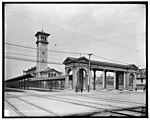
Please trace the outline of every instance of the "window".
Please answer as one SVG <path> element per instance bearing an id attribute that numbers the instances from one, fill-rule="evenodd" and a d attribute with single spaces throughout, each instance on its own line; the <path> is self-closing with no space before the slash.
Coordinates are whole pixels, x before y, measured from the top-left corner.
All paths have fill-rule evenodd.
<path id="1" fill-rule="evenodd" d="M 54 73 L 54 77 L 56 77 L 56 73 Z"/>
<path id="2" fill-rule="evenodd" d="M 44 56 L 44 51 L 42 53 Z"/>
<path id="3" fill-rule="evenodd" d="M 44 63 L 44 58 L 43 61 Z"/>
<path id="4" fill-rule="evenodd" d="M 53 77 L 53 73 L 51 73 L 51 77 Z"/>
<path id="5" fill-rule="evenodd" d="M 48 73 L 48 77 L 50 77 L 50 73 Z"/>

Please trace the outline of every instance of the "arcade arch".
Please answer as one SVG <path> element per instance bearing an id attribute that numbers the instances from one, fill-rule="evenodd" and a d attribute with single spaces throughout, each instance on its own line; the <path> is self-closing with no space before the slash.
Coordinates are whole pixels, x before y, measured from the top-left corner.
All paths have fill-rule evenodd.
<path id="1" fill-rule="evenodd" d="M 133 85 L 135 76 L 133 73 L 130 73 L 129 78 L 128 90 L 129 88 L 130 90 L 133 89 Z"/>
<path id="2" fill-rule="evenodd" d="M 88 81 L 87 77 L 87 73 L 86 69 L 82 68 L 79 68 L 77 72 L 78 79 L 77 84 L 77 88 L 81 90 L 82 91 L 87 89 L 87 79 Z"/>

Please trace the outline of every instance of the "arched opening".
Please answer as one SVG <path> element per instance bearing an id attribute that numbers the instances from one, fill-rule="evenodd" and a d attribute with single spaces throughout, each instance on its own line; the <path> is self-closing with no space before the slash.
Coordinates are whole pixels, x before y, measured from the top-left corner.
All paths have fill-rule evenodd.
<path id="1" fill-rule="evenodd" d="M 54 73 L 53 76 L 56 77 L 56 73 Z"/>
<path id="2" fill-rule="evenodd" d="M 103 71 L 96 71 L 96 80 L 95 82 L 96 86 L 95 84 L 96 90 L 102 90 L 103 77 L 102 72 Z"/>
<path id="3" fill-rule="evenodd" d="M 53 73 L 51 73 L 51 77 L 53 77 Z"/>
<path id="4" fill-rule="evenodd" d="M 119 79 L 118 77 L 119 81 L 119 89 L 123 89 L 123 74 L 119 74 Z"/>
<path id="5" fill-rule="evenodd" d="M 68 71 L 69 81 L 68 85 L 69 89 L 73 89 L 73 74 L 72 69 L 69 69 Z"/>
<path id="6" fill-rule="evenodd" d="M 113 72 L 107 72 L 106 75 L 106 89 L 111 90 L 115 89 L 114 88 L 114 76 Z"/>
<path id="7" fill-rule="evenodd" d="M 77 88 L 79 92 L 81 89 L 81 93 L 82 91 L 87 89 L 87 74 L 85 69 L 81 68 L 82 69 L 79 69 L 77 73 L 78 77 Z"/>
<path id="8" fill-rule="evenodd" d="M 123 72 L 119 71 L 117 71 L 116 74 L 116 89 L 123 89 L 124 80 L 124 76 Z"/>
<path id="9" fill-rule="evenodd" d="M 129 86 L 128 84 L 129 88 L 129 89 L 133 89 L 133 85 L 134 77 L 135 77 L 133 73 L 131 73 L 129 77 Z"/>
<path id="10" fill-rule="evenodd" d="M 48 73 L 48 77 L 51 77 L 50 73 Z"/>

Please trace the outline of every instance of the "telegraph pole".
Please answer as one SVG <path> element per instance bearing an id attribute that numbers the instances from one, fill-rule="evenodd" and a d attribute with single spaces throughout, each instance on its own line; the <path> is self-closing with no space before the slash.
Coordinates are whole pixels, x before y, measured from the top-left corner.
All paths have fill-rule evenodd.
<path id="1" fill-rule="evenodd" d="M 91 53 L 87 55 L 89 55 L 89 65 L 88 69 L 89 67 L 88 72 L 88 93 L 90 90 L 90 61 L 91 55 L 94 55 Z"/>

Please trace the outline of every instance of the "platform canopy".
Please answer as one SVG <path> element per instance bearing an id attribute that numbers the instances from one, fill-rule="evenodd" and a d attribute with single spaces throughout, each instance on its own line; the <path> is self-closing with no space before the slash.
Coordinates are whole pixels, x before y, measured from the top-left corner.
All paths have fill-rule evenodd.
<path id="1" fill-rule="evenodd" d="M 31 74 L 26 74 L 24 75 L 23 75 L 16 77 L 6 80 L 6 82 L 13 81 L 22 80 L 28 78 L 33 78 L 33 75 Z"/>

